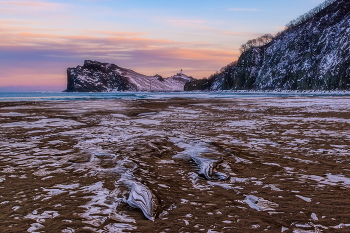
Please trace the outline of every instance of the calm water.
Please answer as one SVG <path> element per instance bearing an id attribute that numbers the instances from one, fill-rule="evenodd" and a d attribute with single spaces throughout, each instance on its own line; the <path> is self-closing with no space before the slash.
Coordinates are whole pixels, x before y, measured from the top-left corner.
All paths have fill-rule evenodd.
<path id="1" fill-rule="evenodd" d="M 168 92 L 164 93 L 142 92 L 129 92 L 107 93 L 76 93 L 54 92 L 0 92 L 0 101 L 52 101 L 75 100 L 83 100 L 106 99 L 158 99 L 181 98 L 232 98 L 255 97 L 280 97 L 303 96 L 307 97 L 318 96 L 350 96 L 350 92 Z"/>

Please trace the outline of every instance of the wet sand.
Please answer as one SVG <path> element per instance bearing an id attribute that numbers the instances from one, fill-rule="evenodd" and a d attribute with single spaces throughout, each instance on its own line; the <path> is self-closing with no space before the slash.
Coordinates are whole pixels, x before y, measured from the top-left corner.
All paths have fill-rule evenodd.
<path id="1" fill-rule="evenodd" d="M 0 102 L 0 232 L 217 232 L 350 232 L 350 97 L 290 97 L 284 98 L 194 99 L 142 100 L 113 100 L 34 102 Z M 159 203 L 158 211 L 154 222 L 146 219 L 141 210 L 130 207 L 125 201 L 130 191 L 126 184 L 128 179 L 141 183 L 151 190 Z M 226 175 L 227 179 L 209 179 L 200 175 L 198 163 L 192 160 L 193 155 L 217 161 L 216 171 Z"/>

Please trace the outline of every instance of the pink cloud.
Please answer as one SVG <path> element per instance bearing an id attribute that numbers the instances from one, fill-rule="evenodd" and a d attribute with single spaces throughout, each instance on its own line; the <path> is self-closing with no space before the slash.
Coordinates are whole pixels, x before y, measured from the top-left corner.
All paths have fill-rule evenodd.
<path id="1" fill-rule="evenodd" d="M 249 11 L 247 12 L 252 11 L 259 11 L 259 9 L 253 8 L 229 8 L 226 10 L 231 11 Z"/>
<path id="2" fill-rule="evenodd" d="M 221 32 L 225 35 L 231 35 L 235 36 L 244 37 L 250 38 L 252 39 L 263 35 L 263 33 L 247 32 L 238 32 L 226 31 Z"/>
<path id="3" fill-rule="evenodd" d="M 33 7 L 37 8 L 38 7 L 44 8 L 48 8 L 60 6 L 63 4 L 53 3 L 52 3 L 41 1 L 6 1 L 2 0 L 1 2 L 0 0 L 0 5 L 16 6 Z"/>
<path id="4" fill-rule="evenodd" d="M 206 22 L 203 20 L 167 20 L 166 22 L 177 24 L 202 24 Z"/>
<path id="5" fill-rule="evenodd" d="M 98 36 L 96 35 L 103 36 L 110 36 L 115 37 L 113 36 L 122 37 L 128 37 L 143 36 L 147 34 L 148 33 L 142 32 L 126 32 L 116 31 L 108 30 L 110 31 L 96 30 L 83 30 L 79 33 L 82 35 L 93 35 Z"/>

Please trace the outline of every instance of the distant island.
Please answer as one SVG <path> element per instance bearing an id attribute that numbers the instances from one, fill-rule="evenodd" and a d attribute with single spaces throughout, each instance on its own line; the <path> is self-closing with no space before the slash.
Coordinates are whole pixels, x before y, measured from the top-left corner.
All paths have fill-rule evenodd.
<path id="1" fill-rule="evenodd" d="M 102 92 L 125 91 L 183 91 L 186 83 L 195 79 L 186 75 L 181 71 L 175 75 L 164 79 L 161 75 L 148 76 L 138 73 L 132 70 L 120 67 L 114 64 L 88 60 L 85 60 L 83 66 L 78 66 L 74 68 L 67 68 L 67 87 L 66 92 Z"/>
<path id="2" fill-rule="evenodd" d="M 67 69 L 67 92 L 98 92 L 121 91 L 209 91 L 232 90 L 350 90 L 350 0 L 328 0 L 314 9 L 287 24 L 286 29 L 275 36 L 267 34 L 252 40 L 241 46 L 241 55 L 238 60 L 227 65 L 217 72 L 204 79 L 195 79 L 180 72 L 168 78 L 164 78 L 159 75 L 149 76 L 143 75 L 132 70 L 120 67 L 114 64 L 86 60 L 83 66 Z"/>

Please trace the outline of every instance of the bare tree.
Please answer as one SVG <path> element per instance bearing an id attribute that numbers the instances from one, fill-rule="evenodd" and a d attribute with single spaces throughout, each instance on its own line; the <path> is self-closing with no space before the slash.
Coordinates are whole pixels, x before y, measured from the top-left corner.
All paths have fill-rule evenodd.
<path id="1" fill-rule="evenodd" d="M 250 49 L 250 48 L 263 46 L 271 42 L 274 38 L 271 34 L 264 34 L 266 35 L 262 35 L 262 36 L 255 39 L 249 40 L 246 43 L 246 44 L 241 45 L 240 50 L 241 53 L 245 52 Z"/>

